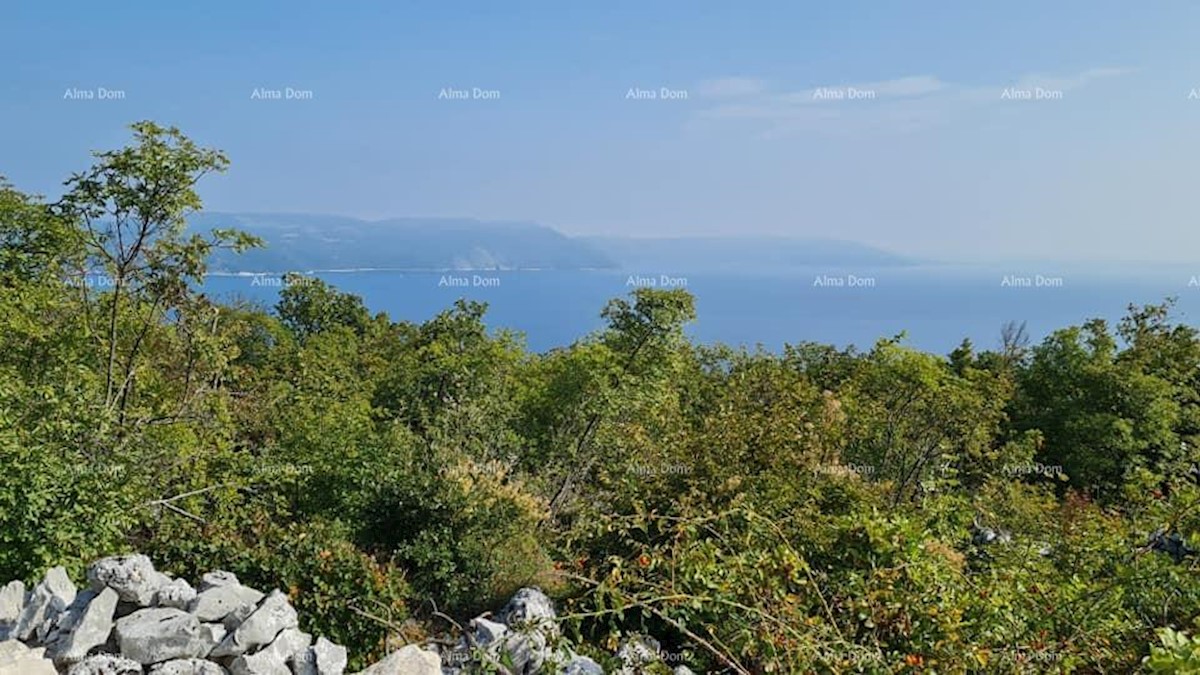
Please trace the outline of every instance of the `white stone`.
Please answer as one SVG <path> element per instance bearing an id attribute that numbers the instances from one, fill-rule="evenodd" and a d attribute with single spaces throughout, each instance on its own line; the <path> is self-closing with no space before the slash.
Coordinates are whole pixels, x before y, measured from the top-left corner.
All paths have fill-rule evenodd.
<path id="1" fill-rule="evenodd" d="M 285 629 L 298 627 L 298 616 L 285 594 L 278 590 L 273 590 L 258 606 L 254 611 L 211 652 L 210 657 L 235 656 L 251 652 L 260 647 L 269 644 Z"/>
<path id="2" fill-rule="evenodd" d="M 224 625 L 218 623 L 202 623 L 200 627 L 200 637 L 203 643 L 206 645 L 205 654 L 212 651 L 224 638 L 228 632 Z"/>
<path id="3" fill-rule="evenodd" d="M 232 612 L 248 606 L 252 607 L 262 600 L 263 594 L 257 590 L 236 584 L 212 586 L 200 592 L 188 607 L 188 611 L 196 616 L 200 620 L 206 622 L 221 621 Z"/>
<path id="4" fill-rule="evenodd" d="M 343 646 L 332 643 L 321 636 L 312 648 L 318 675 L 342 675 L 347 667 L 348 661 L 347 649 Z"/>
<path id="5" fill-rule="evenodd" d="M 585 656 L 577 656 L 573 658 L 564 666 L 562 671 L 563 675 L 604 675 L 604 669 L 592 659 Z"/>
<path id="6" fill-rule="evenodd" d="M 14 627 L 18 620 L 24 607 L 27 596 L 25 586 L 21 581 L 17 580 L 9 583 L 0 589 L 0 639 L 4 639 L 6 631 Z"/>
<path id="7" fill-rule="evenodd" d="M 197 593 L 185 579 L 174 579 L 159 588 L 155 597 L 155 604 L 160 607 L 168 607 L 186 610 L 190 604 L 196 597 Z"/>
<path id="8" fill-rule="evenodd" d="M 75 586 L 67 576 L 64 567 L 55 567 L 48 571 L 43 581 L 36 586 L 23 609 L 16 626 L 11 635 L 28 643 L 32 642 L 39 643 L 45 639 L 58 614 L 65 610 L 74 600 L 77 593 Z"/>
<path id="9" fill-rule="evenodd" d="M 230 671 L 235 675 L 292 675 L 292 671 L 287 664 L 296 660 L 297 655 L 302 655 L 313 641 L 310 635 L 295 628 L 289 628 L 281 631 L 274 641 L 254 654 L 239 656 L 230 663 Z"/>
<path id="10" fill-rule="evenodd" d="M 509 601 L 499 615 L 510 628 L 517 628 L 531 624 L 535 624 L 541 626 L 553 623 L 556 616 L 552 601 L 538 588 L 527 587 L 519 590 Z"/>
<path id="11" fill-rule="evenodd" d="M 123 656 L 143 664 L 152 664 L 168 660 L 204 656 L 209 647 L 204 638 L 199 620 L 195 616 L 174 608 L 151 608 L 138 611 L 117 621 L 115 629 L 118 644 Z"/>
<path id="12" fill-rule="evenodd" d="M 254 612 L 258 601 L 254 602 L 256 603 L 243 605 L 232 611 L 221 620 L 223 627 L 228 631 L 234 630 Z"/>
<path id="13" fill-rule="evenodd" d="M 149 672 L 149 675 L 228 675 L 228 671 L 216 663 L 197 658 L 177 659 L 154 665 Z"/>
<path id="14" fill-rule="evenodd" d="M 415 645 L 408 645 L 379 662 L 360 672 L 359 675 L 442 675 L 440 658 L 437 654 L 420 648 Z"/>
<path id="15" fill-rule="evenodd" d="M 105 587 L 109 587 L 116 591 L 122 601 L 134 603 L 141 607 L 146 607 L 152 604 L 159 589 L 171 581 L 169 577 L 155 570 L 149 558 L 144 555 L 133 555 L 104 558 L 93 563 L 88 567 L 87 578 L 93 590 L 99 591 Z"/>
<path id="16" fill-rule="evenodd" d="M 51 660 L 44 658 L 42 649 L 30 649 L 17 640 L 0 641 L 0 675 L 58 675 L 58 671 Z"/>
<path id="17" fill-rule="evenodd" d="M 92 649 L 106 644 L 114 625 L 114 616 L 118 600 L 118 594 L 111 588 L 106 588 L 98 593 L 88 590 L 78 594 L 74 603 L 61 615 L 54 632 L 47 641 L 47 653 L 57 664 L 70 664 L 83 660 Z"/>
<path id="18" fill-rule="evenodd" d="M 143 675 L 143 670 L 141 664 L 126 658 L 109 654 L 101 654 L 92 656 L 72 666 L 68 671 L 68 675 Z"/>
<path id="19" fill-rule="evenodd" d="M 234 573 L 225 571 L 214 571 L 203 574 L 198 590 L 203 591 L 213 587 L 231 585 L 238 586 L 242 585 Z"/>

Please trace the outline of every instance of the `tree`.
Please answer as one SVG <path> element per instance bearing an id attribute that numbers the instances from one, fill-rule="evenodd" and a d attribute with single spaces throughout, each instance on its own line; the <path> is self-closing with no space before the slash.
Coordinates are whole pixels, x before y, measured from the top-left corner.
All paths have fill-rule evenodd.
<path id="1" fill-rule="evenodd" d="M 359 335 L 363 334 L 369 321 L 370 316 L 360 297 L 338 291 L 319 278 L 292 273 L 284 276 L 284 288 L 281 292 L 276 308 L 282 322 L 302 341 L 314 334 L 338 327 L 344 327 Z"/>
<path id="2" fill-rule="evenodd" d="M 222 152 L 199 147 L 177 129 L 145 121 L 131 125 L 135 143 L 122 149 L 95 153 L 96 162 L 90 169 L 72 176 L 66 183 L 68 190 L 56 206 L 55 213 L 81 224 L 86 253 L 79 286 L 86 305 L 94 305 L 103 318 L 100 325 L 88 326 L 106 350 L 104 407 L 119 411 L 122 421 L 136 383 L 136 373 L 148 332 L 173 312 L 205 311 L 191 285 L 203 280 L 209 255 L 217 246 L 240 250 L 261 243 L 248 235 L 230 230 L 214 230 L 209 237 L 185 233 L 186 217 L 202 206 L 194 187 L 208 173 L 224 171 L 229 162 Z M 112 289 L 91 298 L 88 274 L 101 273 L 104 286 Z M 127 308 L 131 314 L 129 323 L 123 325 L 122 314 Z"/>
<path id="3" fill-rule="evenodd" d="M 906 348 L 885 339 L 863 358 L 845 393 L 847 419 L 849 427 L 846 454 L 847 460 L 870 467 L 877 479 L 890 481 L 895 502 L 917 496 L 924 488 L 954 478 L 965 469 L 996 468 L 991 444 L 1002 419 L 1007 397 L 1003 383 L 986 372 L 969 368 L 965 350 L 956 351 L 957 372 L 948 361 Z"/>
<path id="4" fill-rule="evenodd" d="M 58 281 L 80 251 L 80 241 L 70 219 L 56 213 L 40 200 L 16 190 L 0 176 L 0 287 L 12 288 L 18 285 L 34 281 Z"/>
<path id="5" fill-rule="evenodd" d="M 1083 325 L 1057 331 L 1032 350 L 1031 362 L 1020 374 L 1018 396 L 1014 405 L 1013 425 L 1019 431 L 1039 429 L 1046 439 L 1039 459 L 1048 465 L 1062 466 L 1074 485 L 1104 495 L 1114 495 L 1131 469 L 1157 465 L 1157 459 L 1172 454 L 1180 442 L 1174 430 L 1181 413 L 1169 382 L 1143 370 L 1141 358 L 1120 358 L 1117 343 L 1103 320 L 1092 320 Z"/>
<path id="6" fill-rule="evenodd" d="M 613 406 L 629 401 L 622 401 L 623 392 L 638 394 L 638 388 L 654 381 L 670 369 L 675 360 L 668 355 L 683 343 L 683 326 L 695 318 L 694 297 L 685 290 L 662 290 L 639 288 L 632 293 L 632 302 L 623 298 L 612 299 L 600 313 L 609 325 L 599 336 L 600 350 L 612 358 L 601 357 L 598 362 L 608 368 L 607 381 L 594 398 L 594 405 L 588 406 L 577 436 L 567 442 L 567 448 L 559 451 L 567 460 L 563 478 L 550 501 L 551 512 L 557 512 L 571 495 L 576 483 L 589 473 L 605 453 L 592 451 L 591 445 L 599 426 L 613 410 Z M 571 419 L 567 417 L 561 421 L 571 425 Z"/>

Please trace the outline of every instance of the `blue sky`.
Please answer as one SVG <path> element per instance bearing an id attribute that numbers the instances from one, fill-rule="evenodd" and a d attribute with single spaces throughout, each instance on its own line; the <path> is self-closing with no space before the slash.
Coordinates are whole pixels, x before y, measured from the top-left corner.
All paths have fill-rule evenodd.
<path id="1" fill-rule="evenodd" d="M 1200 87 L 1200 5 L 1188 2 L 775 2 L 169 3 L 29 3 L 5 9 L 0 37 L 0 172 L 21 188 L 55 197 L 63 177 L 87 165 L 87 151 L 122 145 L 128 123 L 143 118 L 176 125 L 200 142 L 227 150 L 234 167 L 201 185 L 208 208 L 235 211 L 303 211 L 374 217 L 426 215 L 535 220 L 569 233 L 651 235 L 762 233 L 846 238 L 918 255 L 967 260 L 1007 258 L 1189 260 L 1200 245 L 1195 188 L 1200 160 L 1200 101 L 1187 97 Z M 440 100 L 442 88 L 499 91 L 499 99 Z M 287 90 L 312 91 L 309 100 L 255 100 L 254 89 Z M 120 100 L 64 99 L 68 89 L 124 91 Z M 686 100 L 628 98 L 630 88 L 687 93 Z M 1005 99 L 1004 89 L 1050 93 L 1034 100 Z M 859 91 L 855 100 L 819 96 Z"/>

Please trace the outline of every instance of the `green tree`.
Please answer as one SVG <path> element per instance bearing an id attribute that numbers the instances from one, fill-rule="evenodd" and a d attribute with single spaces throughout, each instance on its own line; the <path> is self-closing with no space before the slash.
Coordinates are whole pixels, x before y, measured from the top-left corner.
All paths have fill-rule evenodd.
<path id="1" fill-rule="evenodd" d="M 284 276 L 284 288 L 281 292 L 276 311 L 283 323 L 302 341 L 315 334 L 337 327 L 347 328 L 360 336 L 365 331 L 370 317 L 360 297 L 338 291 L 319 278 L 292 273 Z"/>
<path id="2" fill-rule="evenodd" d="M 173 312 L 204 312 L 191 285 L 204 279 L 208 255 L 218 246 L 240 250 L 260 243 L 246 234 L 227 230 L 214 230 L 209 237 L 185 232 L 186 216 L 202 206 L 194 185 L 207 174 L 225 170 L 229 160 L 219 151 L 201 148 L 174 127 L 162 127 L 149 121 L 132 124 L 134 143 L 122 149 L 95 153 L 96 162 L 90 169 L 72 176 L 66 183 L 68 190 L 56 206 L 56 212 L 82 225 L 86 254 L 84 274 L 99 274 L 102 286 L 109 289 L 93 299 L 88 277 L 78 280 L 88 310 L 89 331 L 100 340 L 105 350 L 105 408 L 120 411 L 122 419 L 137 382 L 136 373 L 148 333 Z M 122 322 L 122 312 L 129 312 L 128 323 Z"/>
<path id="3" fill-rule="evenodd" d="M 1120 358 L 1117 344 L 1104 321 L 1097 320 L 1055 332 L 1033 350 L 1030 365 L 1021 372 L 1019 394 L 1014 406 L 1014 425 L 1018 431 L 1037 429 L 1046 439 L 1039 456 L 1043 464 L 1063 466 L 1073 485 L 1110 495 L 1121 486 L 1128 472 L 1139 467 L 1154 467 L 1158 458 L 1170 456 L 1181 444 L 1175 429 L 1181 413 L 1169 382 L 1143 370 L 1141 358 L 1129 359 Z"/>

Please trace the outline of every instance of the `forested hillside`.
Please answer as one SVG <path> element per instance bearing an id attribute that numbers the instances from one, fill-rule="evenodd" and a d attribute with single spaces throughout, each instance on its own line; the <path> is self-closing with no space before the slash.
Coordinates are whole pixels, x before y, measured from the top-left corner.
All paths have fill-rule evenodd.
<path id="1" fill-rule="evenodd" d="M 564 636 L 607 667 L 620 641 L 644 633 L 661 640 L 663 662 L 703 672 L 1119 672 L 1200 664 L 1200 643 L 1191 642 L 1200 601 L 1193 545 L 1200 519 L 1196 444 L 1200 442 L 1200 334 L 1173 319 L 1169 305 L 1131 308 L 1124 321 L 1067 327 L 1032 345 L 1016 324 L 999 333 L 995 352 L 964 345 L 949 355 L 926 354 L 887 336 L 867 352 L 796 341 L 779 354 L 688 342 L 681 330 L 695 315 L 687 292 L 640 289 L 601 308 L 607 328 L 548 353 L 529 353 L 519 336 L 485 327 L 486 306 L 462 301 L 422 324 L 370 313 L 360 300 L 310 277 L 292 276 L 275 308 L 218 304 L 197 289 L 214 251 L 253 248 L 255 239 L 229 230 L 184 235 L 185 218 L 201 207 L 196 183 L 228 163 L 220 152 L 195 146 L 176 130 L 140 122 L 129 147 L 99 154 L 49 202 L 0 184 L 0 579 L 33 579 L 60 563 L 76 578 L 93 558 L 136 549 L 176 575 L 228 569 L 253 586 L 285 588 L 308 629 L 348 646 L 355 667 L 401 644 L 454 633 L 454 623 L 501 604 L 520 586 L 538 585 L 557 600 Z"/>

